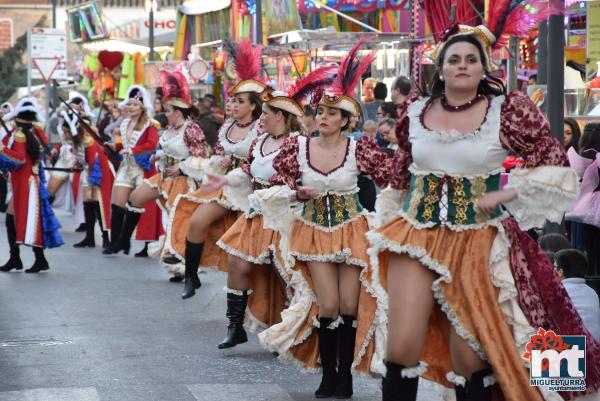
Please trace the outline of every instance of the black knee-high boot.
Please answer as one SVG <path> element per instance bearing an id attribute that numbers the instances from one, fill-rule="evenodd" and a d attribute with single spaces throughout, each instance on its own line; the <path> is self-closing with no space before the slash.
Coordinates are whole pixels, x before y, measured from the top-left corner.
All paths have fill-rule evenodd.
<path id="1" fill-rule="evenodd" d="M 101 231 L 102 235 L 102 248 L 104 249 L 108 249 L 110 245 L 110 242 L 108 232 L 105 228 L 103 222 L 100 202 L 95 202 L 94 204 L 94 208 L 96 216 L 96 220 L 98 221 Z"/>
<path id="2" fill-rule="evenodd" d="M 9 243 L 10 251 L 10 257 L 6 264 L 0 267 L 0 271 L 4 272 L 8 272 L 14 269 L 21 270 L 23 266 L 20 256 L 19 246 L 16 242 L 16 227 L 14 217 L 15 216 L 11 214 L 7 214 L 5 222 L 6 225 L 7 237 Z"/>
<path id="3" fill-rule="evenodd" d="M 343 323 L 338 329 L 339 335 L 339 350 L 338 357 L 339 359 L 337 377 L 335 394 L 335 398 L 340 399 L 349 399 L 353 394 L 353 386 L 351 370 L 354 358 L 354 354 L 356 335 L 355 318 L 354 316 L 342 315 Z"/>
<path id="4" fill-rule="evenodd" d="M 456 384 L 455 391 L 457 401 L 491 401 L 492 397 L 492 385 L 496 382 L 492 379 L 493 371 L 487 368 L 473 373 L 470 379 L 466 381 L 464 386 Z"/>
<path id="5" fill-rule="evenodd" d="M 86 228 L 86 234 L 85 238 L 81 241 L 73 245 L 76 248 L 80 248 L 89 247 L 94 248 L 95 246 L 94 229 L 96 217 L 96 210 L 95 206 L 98 202 L 84 202 L 83 204 L 85 220 Z"/>
<path id="6" fill-rule="evenodd" d="M 123 250 L 125 254 L 129 254 L 130 249 L 131 245 L 131 238 L 136 227 L 144 210 L 143 208 L 136 208 L 128 204 L 126 211 L 119 238 L 117 242 L 115 247 L 111 247 L 112 252 L 116 254 Z"/>
<path id="7" fill-rule="evenodd" d="M 248 291 L 243 291 L 239 294 L 233 293 L 234 292 L 228 288 L 227 297 L 227 309 L 226 316 L 229 320 L 227 334 L 225 338 L 218 346 L 219 349 L 223 349 L 230 348 L 243 343 L 247 342 L 247 335 L 243 326 L 248 297 Z"/>
<path id="8" fill-rule="evenodd" d="M 203 243 L 193 243 L 186 240 L 185 255 L 185 276 L 184 291 L 182 295 L 182 299 L 186 299 L 195 295 L 195 290 L 201 287 L 201 283 L 198 274 L 198 270 L 203 250 Z"/>
<path id="9" fill-rule="evenodd" d="M 34 247 L 33 250 L 35 256 L 35 260 L 33 266 L 25 271 L 25 273 L 37 273 L 41 271 L 48 270 L 49 266 L 44 254 L 44 251 L 42 247 Z"/>
<path id="10" fill-rule="evenodd" d="M 331 397 L 335 394 L 337 377 L 337 364 L 338 342 L 338 328 L 333 326 L 334 319 L 320 316 L 318 333 L 319 337 L 319 347 L 322 370 L 322 379 L 319 387 L 315 393 L 315 398 L 327 398 Z"/>
<path id="11" fill-rule="evenodd" d="M 111 207 L 111 234 L 110 236 L 111 244 L 110 248 L 103 251 L 103 254 L 108 255 L 114 254 L 113 253 L 112 249 L 116 247 L 119 239 L 122 227 L 125 214 L 125 208 L 112 204 Z"/>
<path id="12" fill-rule="evenodd" d="M 386 376 L 382 380 L 382 401 L 416 401 L 417 393 L 419 379 L 419 375 L 403 375 L 403 371 L 406 371 L 406 367 L 402 365 L 386 361 L 385 363 L 387 370 Z"/>
<path id="13" fill-rule="evenodd" d="M 0 211 L 1 213 L 5 213 L 8 206 L 6 202 L 8 189 L 7 188 L 7 181 L 6 177 L 2 174 L 0 172 Z"/>

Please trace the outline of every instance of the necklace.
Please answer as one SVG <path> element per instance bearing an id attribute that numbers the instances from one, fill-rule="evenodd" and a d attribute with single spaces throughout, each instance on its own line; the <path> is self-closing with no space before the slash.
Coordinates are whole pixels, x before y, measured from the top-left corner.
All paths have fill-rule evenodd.
<path id="1" fill-rule="evenodd" d="M 236 120 L 235 122 L 236 126 L 240 128 L 244 128 L 250 126 L 254 121 L 252 120 L 247 123 L 240 123 L 240 122 Z"/>
<path id="2" fill-rule="evenodd" d="M 485 98 L 483 95 L 479 94 L 474 98 L 466 103 L 458 106 L 449 105 L 446 97 L 444 93 L 440 99 L 440 103 L 445 110 L 449 112 L 459 112 L 467 110 Z"/>
<path id="3" fill-rule="evenodd" d="M 281 134 L 276 136 L 276 135 L 269 133 L 270 137 L 275 140 L 279 139 L 287 135 L 288 134 L 284 132 L 284 133 Z"/>

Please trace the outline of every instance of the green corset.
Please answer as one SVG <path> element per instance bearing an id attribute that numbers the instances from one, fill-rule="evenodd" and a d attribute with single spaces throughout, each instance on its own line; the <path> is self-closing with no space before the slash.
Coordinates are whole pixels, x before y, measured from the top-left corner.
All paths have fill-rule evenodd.
<path id="1" fill-rule="evenodd" d="M 403 211 L 409 217 L 421 223 L 449 224 L 454 225 L 469 225 L 483 223 L 502 214 L 500 207 L 496 207 L 493 213 L 489 214 L 476 210 L 475 206 L 481 197 L 487 193 L 500 189 L 500 174 L 495 174 L 488 177 L 476 177 L 446 176 L 440 177 L 433 174 L 426 175 L 412 175 L 409 190 L 403 206 Z M 447 216 L 443 216 L 441 209 L 447 210 Z"/>
<path id="2" fill-rule="evenodd" d="M 353 194 L 328 194 L 305 202 L 302 211 L 302 218 L 317 225 L 328 228 L 337 226 L 360 215 L 363 211 L 363 207 L 360 203 L 357 192 Z"/>

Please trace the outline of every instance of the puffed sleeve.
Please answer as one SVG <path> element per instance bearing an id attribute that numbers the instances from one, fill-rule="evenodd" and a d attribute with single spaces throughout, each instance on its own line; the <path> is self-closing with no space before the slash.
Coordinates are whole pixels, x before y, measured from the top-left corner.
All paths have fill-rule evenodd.
<path id="1" fill-rule="evenodd" d="M 500 140 L 504 147 L 521 155 L 525 161 L 525 167 L 512 170 L 506 188 L 514 188 L 518 194 L 516 199 L 504 205 L 524 230 L 536 227 L 543 227 L 545 220 L 559 223 L 577 195 L 578 189 L 578 179 L 576 174 L 569 166 L 565 150 L 556 138 L 552 137 L 548 120 L 526 95 L 519 92 L 513 92 L 507 96 L 502 106 L 500 129 Z"/>
<path id="2" fill-rule="evenodd" d="M 363 136 L 357 141 L 356 148 L 356 157 L 358 168 L 361 173 L 370 175 L 377 186 L 382 187 L 386 186 L 390 180 L 391 172 L 390 165 L 391 159 L 377 144 L 374 140 L 367 136 Z"/>
<path id="3" fill-rule="evenodd" d="M 184 133 L 184 141 L 188 148 L 191 156 L 196 157 L 200 157 L 205 158 L 209 157 L 210 153 L 210 149 L 206 141 L 205 135 L 199 125 L 191 121 L 187 126 Z"/>
<path id="4" fill-rule="evenodd" d="M 183 134 L 184 142 L 188 148 L 190 155 L 188 158 L 179 163 L 179 169 L 186 175 L 199 181 L 204 177 L 211 152 L 210 148 L 205 139 L 205 135 L 201 128 L 195 122 L 191 122 L 187 126 Z"/>
<path id="5" fill-rule="evenodd" d="M 26 161 L 26 139 L 25 134 L 19 131 L 14 134 L 15 135 L 14 142 L 11 149 L 4 147 L 0 147 L 0 170 L 7 172 L 8 171 L 21 167 Z"/>
<path id="6" fill-rule="evenodd" d="M 299 147 L 298 136 L 294 136 L 286 139 L 282 145 L 279 153 L 275 158 L 273 162 L 273 166 L 277 173 L 271 177 L 270 182 L 275 185 L 286 185 L 291 189 L 295 190 L 297 186 L 297 181 L 300 177 L 300 169 L 298 161 Z"/>
<path id="7" fill-rule="evenodd" d="M 158 131 L 155 126 L 149 125 L 136 145 L 131 148 L 131 152 L 137 164 L 146 171 L 152 170 L 154 163 L 150 161 L 151 158 L 155 153 L 158 146 L 159 138 Z"/>

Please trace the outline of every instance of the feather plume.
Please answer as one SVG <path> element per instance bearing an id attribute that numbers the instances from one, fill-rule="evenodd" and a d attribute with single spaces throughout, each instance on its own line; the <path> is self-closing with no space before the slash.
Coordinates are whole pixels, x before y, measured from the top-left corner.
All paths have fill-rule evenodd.
<path id="1" fill-rule="evenodd" d="M 365 41 L 365 39 L 361 38 L 358 43 L 354 46 L 341 62 L 338 70 L 338 74 L 331 87 L 331 91 L 338 96 L 345 95 L 351 97 L 353 96 L 353 91 L 360 81 L 362 74 L 366 71 L 376 58 L 376 52 L 373 51 L 365 57 L 359 58 L 357 57 L 359 49 Z"/>
<path id="2" fill-rule="evenodd" d="M 338 67 L 331 65 L 333 66 L 326 66 L 320 67 L 314 70 L 288 88 L 287 92 L 289 97 L 299 102 L 310 95 L 311 95 L 319 89 L 326 86 L 330 85 L 333 81 L 337 68 Z"/>
<path id="3" fill-rule="evenodd" d="M 262 55 L 262 46 L 253 47 L 252 42 L 248 39 L 243 39 L 238 45 L 235 52 L 234 61 L 235 68 L 239 81 L 248 80 L 254 80 L 261 81 Z"/>
<path id="4" fill-rule="evenodd" d="M 561 8 L 549 2 L 542 0 L 492 0 L 490 3 L 487 26 L 493 32 L 497 39 L 493 49 L 498 49 L 506 45 L 510 36 L 514 36 L 521 37 L 525 36 L 542 21 L 550 16 L 562 12 Z"/>
<path id="5" fill-rule="evenodd" d="M 181 99 L 189 103 L 191 102 L 189 90 L 189 86 L 185 77 L 180 71 L 174 71 L 160 70 L 159 82 L 162 88 L 164 99 L 175 98 Z"/>

